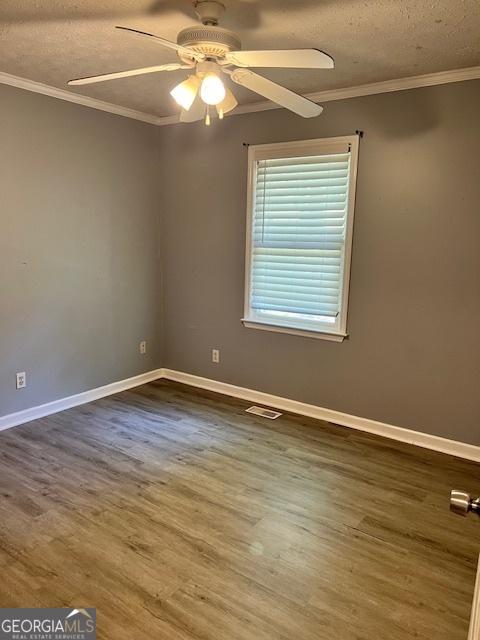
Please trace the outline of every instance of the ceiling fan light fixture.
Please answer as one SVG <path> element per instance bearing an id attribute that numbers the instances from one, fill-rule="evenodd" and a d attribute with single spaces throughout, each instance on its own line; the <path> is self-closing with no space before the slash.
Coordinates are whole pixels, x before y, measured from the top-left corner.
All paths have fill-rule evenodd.
<path id="1" fill-rule="evenodd" d="M 154 34 L 128 27 L 116 26 L 121 32 L 145 38 L 177 53 L 178 62 L 79 78 L 69 81 L 69 85 L 83 85 L 160 72 L 168 72 L 186 69 L 193 75 L 169 91 L 176 102 L 181 107 L 180 122 L 195 122 L 204 118 L 209 125 L 210 118 L 221 118 L 237 106 L 237 101 L 229 89 L 222 81 L 223 73 L 227 74 L 233 82 L 282 107 L 305 118 L 317 117 L 322 111 L 322 107 L 305 97 L 251 70 L 252 68 L 303 69 L 334 69 L 334 59 L 317 48 L 264 50 L 243 50 L 239 36 L 232 31 L 218 26 L 219 19 L 225 10 L 225 6 L 218 0 L 194 0 L 193 4 L 202 24 L 188 27 L 179 32 L 175 42 Z"/>
<path id="2" fill-rule="evenodd" d="M 208 105 L 214 106 L 219 104 L 226 98 L 226 89 L 221 79 L 213 72 L 209 72 L 204 76 L 200 89 L 200 95 L 203 101 Z"/>
<path id="3" fill-rule="evenodd" d="M 169 92 L 174 99 L 184 110 L 188 111 L 191 107 L 197 95 L 200 84 L 199 78 L 195 75 L 192 75 L 186 80 L 179 84 Z"/>

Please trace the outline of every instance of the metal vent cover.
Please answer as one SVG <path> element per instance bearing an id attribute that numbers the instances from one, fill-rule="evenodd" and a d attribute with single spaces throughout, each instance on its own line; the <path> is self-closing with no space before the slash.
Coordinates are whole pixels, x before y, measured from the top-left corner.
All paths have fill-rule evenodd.
<path id="1" fill-rule="evenodd" d="M 245 410 L 247 413 L 251 413 L 263 417 L 270 419 L 275 419 L 281 416 L 281 413 L 273 410 L 257 406 L 252 406 Z"/>

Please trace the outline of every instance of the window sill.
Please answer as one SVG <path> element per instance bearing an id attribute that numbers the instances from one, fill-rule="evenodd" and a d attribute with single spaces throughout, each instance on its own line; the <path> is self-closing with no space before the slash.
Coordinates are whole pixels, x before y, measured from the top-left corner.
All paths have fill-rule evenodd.
<path id="1" fill-rule="evenodd" d="M 272 323 L 268 323 L 256 320 L 251 320 L 245 317 L 242 321 L 243 325 L 247 328 L 257 329 L 267 331 L 283 333 L 300 336 L 339 342 L 343 342 L 348 335 L 346 334 L 324 331 L 312 330 L 299 328 L 295 328 L 282 325 L 277 325 Z"/>

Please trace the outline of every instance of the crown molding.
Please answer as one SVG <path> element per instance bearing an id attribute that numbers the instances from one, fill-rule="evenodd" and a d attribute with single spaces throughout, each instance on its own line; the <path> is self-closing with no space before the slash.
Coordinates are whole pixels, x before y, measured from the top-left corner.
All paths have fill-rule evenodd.
<path id="1" fill-rule="evenodd" d="M 306 97 L 315 102 L 325 102 L 330 101 L 405 90 L 458 82 L 480 78 L 480 66 L 466 68 L 439 72 L 408 77 L 399 79 L 395 79 L 348 88 L 323 91 L 307 94 Z"/>
<path id="2" fill-rule="evenodd" d="M 466 68 L 433 73 L 349 87 L 303 94 L 307 98 L 317 103 L 333 101 L 399 91 L 471 80 L 480 78 L 480 66 Z M 241 105 L 225 116 L 231 116 L 283 108 L 270 101 L 263 101 Z M 157 124 L 161 126 L 175 124 L 179 124 L 178 116 L 159 117 Z"/>
<path id="3" fill-rule="evenodd" d="M 161 118 L 153 115 L 116 105 L 93 98 L 24 78 L 2 72 L 0 72 L 0 84 L 4 84 L 36 93 L 38 93 L 91 108 L 156 125 L 160 124 Z"/>
<path id="4" fill-rule="evenodd" d="M 315 102 L 326 102 L 419 88 L 476 79 L 480 79 L 480 66 L 432 73 L 385 81 L 305 94 L 307 98 Z M 74 103 L 159 126 L 181 124 L 177 115 L 161 117 L 116 105 L 45 84 L 6 73 L 0 72 L 0 84 L 4 84 Z M 255 112 L 283 108 L 270 101 L 263 101 L 238 106 L 235 110 L 225 115 L 232 116 Z"/>

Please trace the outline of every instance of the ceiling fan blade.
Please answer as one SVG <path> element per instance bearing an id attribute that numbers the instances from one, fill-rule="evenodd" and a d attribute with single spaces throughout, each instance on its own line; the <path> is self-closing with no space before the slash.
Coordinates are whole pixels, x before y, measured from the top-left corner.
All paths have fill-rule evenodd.
<path id="1" fill-rule="evenodd" d="M 184 122 L 186 123 L 201 120 L 205 117 L 206 113 L 206 106 L 198 94 L 189 110 L 182 109 L 180 116 L 180 122 Z"/>
<path id="2" fill-rule="evenodd" d="M 153 39 L 159 44 L 188 56 L 198 61 L 204 60 L 206 56 L 205 55 L 190 48 L 179 45 L 176 43 L 150 33 L 122 26 L 116 26 L 115 28 L 125 31 L 137 36 L 146 37 Z"/>
<path id="3" fill-rule="evenodd" d="M 263 96 L 285 108 L 303 117 L 308 118 L 320 115 L 323 111 L 323 107 L 284 87 L 261 76 L 251 71 L 244 69 L 237 69 L 231 73 L 231 77 L 234 82 L 251 90 Z"/>
<path id="4" fill-rule="evenodd" d="M 334 60 L 327 54 L 317 49 L 293 49 L 291 50 L 270 50 L 248 51 L 234 51 L 225 53 L 225 59 L 230 63 L 242 67 L 269 67 L 319 69 L 329 69 L 334 67 Z"/>
<path id="5" fill-rule="evenodd" d="M 183 65 L 179 63 L 170 63 L 172 64 L 158 65 L 149 67 L 116 72 L 94 76 L 74 79 L 67 82 L 67 84 L 73 86 L 84 85 L 116 79 L 165 71 L 173 71 L 185 68 L 190 68 L 186 65 Z"/>

